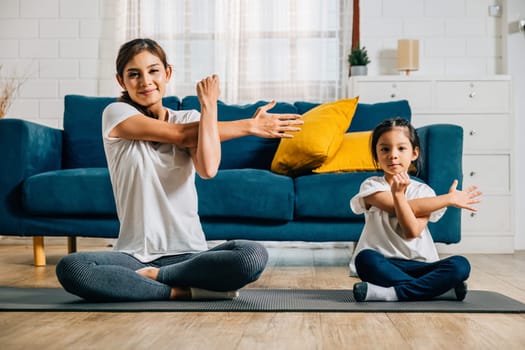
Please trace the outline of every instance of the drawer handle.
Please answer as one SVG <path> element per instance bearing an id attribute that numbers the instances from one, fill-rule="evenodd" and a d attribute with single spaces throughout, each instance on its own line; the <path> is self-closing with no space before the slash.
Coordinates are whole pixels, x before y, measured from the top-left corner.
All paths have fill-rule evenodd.
<path id="1" fill-rule="evenodd" d="M 474 177 L 476 174 L 476 172 L 474 171 L 472 171 L 468 174 L 472 177 Z"/>
<path id="2" fill-rule="evenodd" d="M 471 219 L 472 218 L 476 217 L 476 213 L 471 212 L 470 215 Z"/>
<path id="3" fill-rule="evenodd" d="M 473 136 L 476 135 L 477 131 L 476 133 L 476 130 L 471 130 L 469 133 L 469 135 Z"/>
<path id="4" fill-rule="evenodd" d="M 476 93 L 474 92 L 470 92 L 469 94 L 469 98 L 474 98 L 476 95 Z"/>
<path id="5" fill-rule="evenodd" d="M 395 98 L 396 96 L 395 92 L 394 94 L 393 92 L 390 96 L 391 98 Z"/>

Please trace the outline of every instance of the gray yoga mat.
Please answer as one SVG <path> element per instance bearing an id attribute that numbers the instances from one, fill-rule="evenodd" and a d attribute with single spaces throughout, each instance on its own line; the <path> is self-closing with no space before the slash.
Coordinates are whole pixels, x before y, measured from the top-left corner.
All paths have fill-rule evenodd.
<path id="1" fill-rule="evenodd" d="M 34 311 L 57 312 L 73 311 L 132 312 L 419 312 L 470 313 L 525 313 L 525 304 L 495 292 L 485 291 L 470 291 L 464 301 L 437 300 L 420 302 L 370 302 L 358 303 L 354 302 L 351 290 L 308 290 L 286 289 L 244 289 L 240 291 L 240 296 L 233 300 L 209 301 L 159 301 L 135 302 L 89 303 L 59 288 L 28 288 L 0 287 L 0 311 Z"/>

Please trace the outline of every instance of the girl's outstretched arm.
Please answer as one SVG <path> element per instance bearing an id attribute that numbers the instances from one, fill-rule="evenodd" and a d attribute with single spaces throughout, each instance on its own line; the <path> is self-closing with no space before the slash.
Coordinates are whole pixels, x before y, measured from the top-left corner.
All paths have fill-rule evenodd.
<path id="1" fill-rule="evenodd" d="M 449 193 L 432 197 L 420 198 L 408 200 L 408 202 L 413 212 L 416 217 L 424 217 L 428 216 L 435 211 L 446 207 L 451 206 L 472 211 L 476 211 L 474 205 L 480 203 L 480 197 L 482 193 L 478 191 L 476 186 L 471 186 L 465 190 L 457 190 L 458 181 L 455 179 L 449 190 Z M 394 202 L 393 197 L 391 192 L 378 192 L 365 198 L 367 205 L 377 207 L 392 214 L 395 214 Z"/>
<path id="2" fill-rule="evenodd" d="M 480 197 L 483 194 L 477 190 L 477 186 L 471 186 L 465 190 L 457 190 L 458 181 L 454 180 L 447 194 L 439 195 L 435 197 L 414 199 L 410 201 L 412 208 L 417 215 L 429 215 L 434 211 L 446 207 L 451 206 L 476 212 L 478 210 L 473 206 L 481 202 Z"/>

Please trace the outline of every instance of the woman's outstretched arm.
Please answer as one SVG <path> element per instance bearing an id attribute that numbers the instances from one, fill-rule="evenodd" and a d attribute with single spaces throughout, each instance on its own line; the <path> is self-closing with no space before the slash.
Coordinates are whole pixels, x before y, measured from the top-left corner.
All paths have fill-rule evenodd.
<path id="1" fill-rule="evenodd" d="M 196 147 L 198 138 L 199 126 L 199 122 L 195 122 L 183 124 L 173 124 L 151 118 L 141 114 L 138 114 L 127 119 L 120 123 L 111 131 L 110 136 L 114 137 L 137 140 L 153 141 L 164 143 L 171 143 L 183 148 Z M 275 105 L 275 101 L 259 108 L 252 118 L 238 120 L 225 122 L 218 122 L 220 140 L 224 141 L 240 137 L 251 135 L 267 138 L 292 138 L 294 132 L 300 131 L 300 126 L 304 123 L 300 115 L 294 114 L 277 114 L 267 112 Z"/>

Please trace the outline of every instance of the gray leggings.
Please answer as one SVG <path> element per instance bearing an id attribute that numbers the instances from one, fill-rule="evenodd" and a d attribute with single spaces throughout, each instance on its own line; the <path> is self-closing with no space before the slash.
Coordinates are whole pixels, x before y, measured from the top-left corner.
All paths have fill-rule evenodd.
<path id="1" fill-rule="evenodd" d="M 131 255 L 120 252 L 80 252 L 67 255 L 60 260 L 56 267 L 56 274 L 59 281 L 66 291 L 79 296 L 87 300 L 100 302 L 113 301 L 168 300 L 171 292 L 171 287 L 193 287 L 217 291 L 229 291 L 236 290 L 258 279 L 265 267 L 268 259 L 268 254 L 265 248 L 257 242 L 241 240 L 232 240 L 221 244 L 209 250 L 203 252 L 169 256 L 160 258 L 148 263 L 142 263 Z M 138 275 L 135 271 L 146 266 L 151 266 L 160 268 L 157 281 Z"/>

